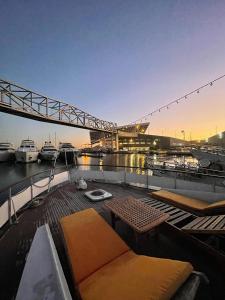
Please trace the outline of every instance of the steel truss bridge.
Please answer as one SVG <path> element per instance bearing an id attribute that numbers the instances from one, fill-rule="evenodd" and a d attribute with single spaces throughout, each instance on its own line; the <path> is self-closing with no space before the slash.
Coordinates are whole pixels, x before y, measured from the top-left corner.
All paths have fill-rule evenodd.
<path id="1" fill-rule="evenodd" d="M 86 129 L 107 132 L 113 133 L 117 131 L 116 130 L 117 124 L 112 122 L 105 121 L 97 118 L 85 112 L 74 106 L 42 95 L 27 89 L 5 80 L 0 79 L 0 111 L 15 115 L 21 116 L 27 118 L 44 122 L 47 122 L 64 125 Z"/>

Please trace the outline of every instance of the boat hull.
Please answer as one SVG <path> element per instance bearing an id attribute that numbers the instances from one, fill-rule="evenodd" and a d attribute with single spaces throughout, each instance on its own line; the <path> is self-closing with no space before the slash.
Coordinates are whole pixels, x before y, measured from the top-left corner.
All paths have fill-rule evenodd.
<path id="1" fill-rule="evenodd" d="M 41 160 L 53 161 L 58 158 L 59 154 L 55 152 L 44 152 L 40 153 L 40 156 Z"/>
<path id="2" fill-rule="evenodd" d="M 60 151 L 59 155 L 59 159 L 64 162 L 68 161 L 67 162 L 68 164 L 73 163 L 75 160 L 76 155 L 75 155 L 74 151 Z"/>
<path id="3" fill-rule="evenodd" d="M 225 155 L 222 155 L 214 153 L 206 152 L 199 150 L 192 150 L 192 155 L 196 158 L 197 158 L 201 166 L 206 167 L 210 167 L 210 165 L 218 165 L 223 169 L 225 169 Z"/>
<path id="4" fill-rule="evenodd" d="M 38 160 L 38 155 L 39 153 L 35 151 L 34 152 L 28 151 L 27 152 L 23 151 L 16 151 L 16 161 L 19 162 L 25 163 L 34 162 Z"/>
<path id="5" fill-rule="evenodd" d="M 14 159 L 15 155 L 15 151 L 5 150 L 7 151 L 0 151 L 0 162 L 4 162 L 9 161 Z"/>

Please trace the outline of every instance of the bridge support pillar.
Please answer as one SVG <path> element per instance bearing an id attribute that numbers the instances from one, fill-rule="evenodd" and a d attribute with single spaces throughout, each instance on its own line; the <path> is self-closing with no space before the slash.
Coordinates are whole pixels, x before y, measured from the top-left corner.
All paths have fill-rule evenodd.
<path id="1" fill-rule="evenodd" d="M 115 141 L 116 149 L 118 152 L 119 148 L 119 135 L 117 131 L 115 135 Z"/>

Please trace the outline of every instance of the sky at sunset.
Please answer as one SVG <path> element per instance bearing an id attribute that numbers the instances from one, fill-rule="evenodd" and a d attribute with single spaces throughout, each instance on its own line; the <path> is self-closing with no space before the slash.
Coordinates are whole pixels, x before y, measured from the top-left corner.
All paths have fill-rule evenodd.
<path id="1" fill-rule="evenodd" d="M 0 0 L 0 78 L 4 78 L 53 98 L 61 99 L 82 109 L 102 119 L 115 122 L 122 125 L 133 121 L 161 106 L 214 79 L 225 73 L 225 2 L 217 0 L 180 1 L 170 0 L 159 1 L 143 0 L 136 1 L 116 0 L 111 1 L 47 0 Z M 211 87 L 207 87 L 198 94 L 192 96 L 186 101 L 156 115 L 150 119 L 149 133 L 182 137 L 181 130 L 185 130 L 186 138 L 198 139 L 207 137 L 225 129 L 225 79 L 221 79 Z M 35 140 L 39 146 L 50 136 L 53 140 L 56 132 L 57 141 L 69 141 L 78 147 L 89 142 L 89 133 L 85 130 L 38 122 L 11 115 L 0 113 L 0 141 L 12 141 L 17 147 L 22 139 L 29 137 Z"/>

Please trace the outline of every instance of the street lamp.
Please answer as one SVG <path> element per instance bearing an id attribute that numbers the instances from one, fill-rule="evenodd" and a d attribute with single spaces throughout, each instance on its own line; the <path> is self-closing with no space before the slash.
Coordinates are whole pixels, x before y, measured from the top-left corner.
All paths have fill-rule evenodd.
<path id="1" fill-rule="evenodd" d="M 183 129 L 181 132 L 183 135 L 183 139 L 185 142 L 185 131 Z"/>

